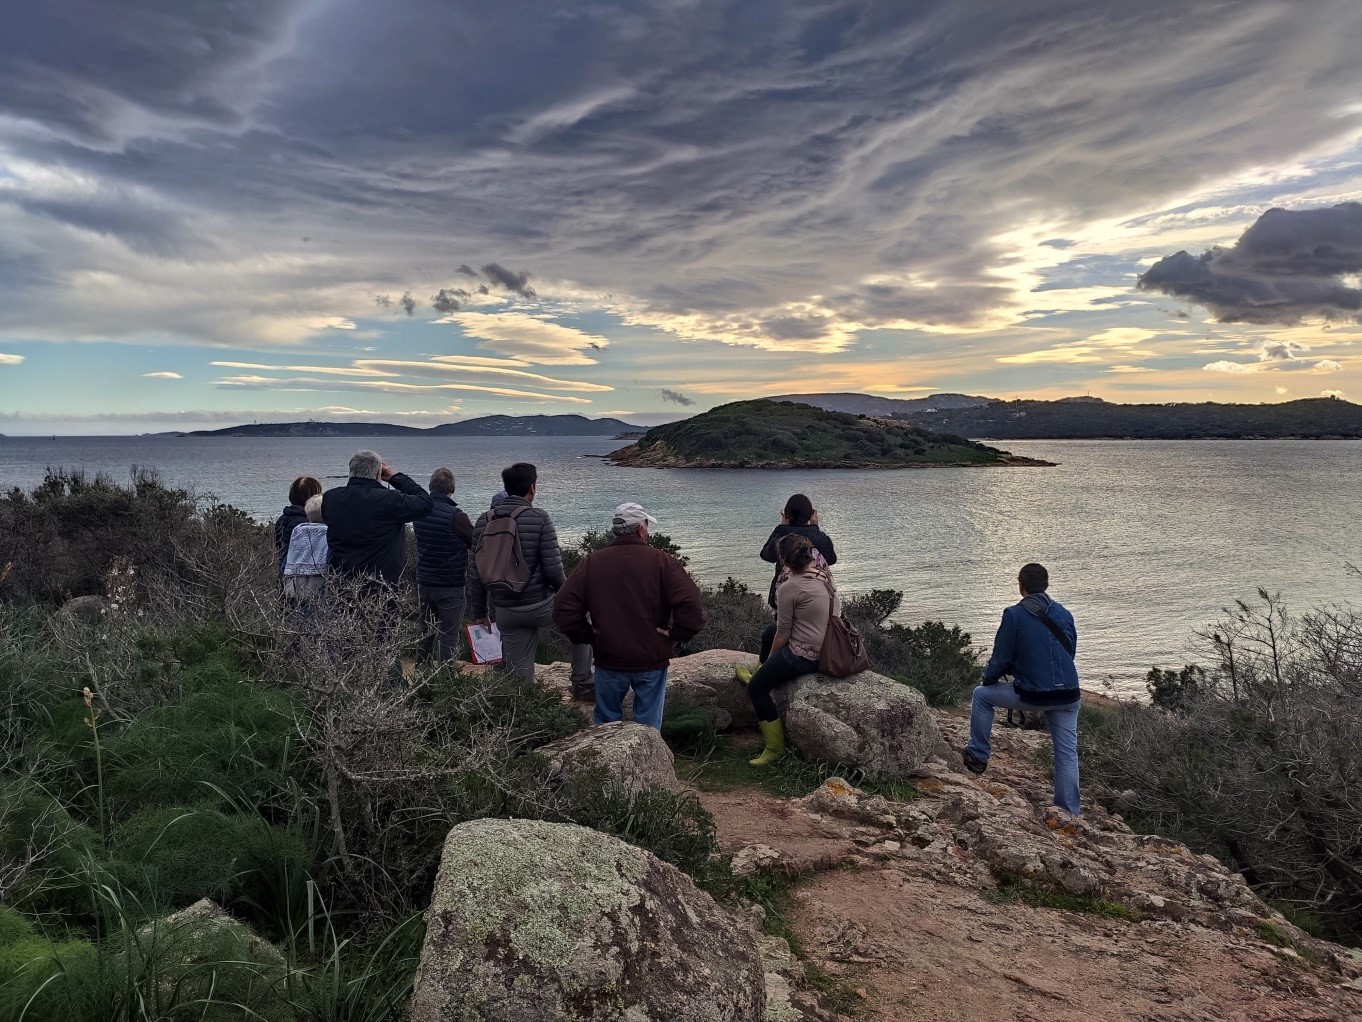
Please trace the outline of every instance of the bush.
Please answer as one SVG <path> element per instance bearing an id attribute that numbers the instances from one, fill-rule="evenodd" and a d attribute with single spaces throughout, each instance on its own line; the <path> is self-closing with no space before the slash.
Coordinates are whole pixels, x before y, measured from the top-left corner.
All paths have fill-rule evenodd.
<path id="1" fill-rule="evenodd" d="M 1362 843 L 1362 618 L 1349 609 L 1329 609 L 1293 619 L 1276 598 L 1261 592 L 1257 604 L 1239 603 L 1203 635 L 1213 655 L 1204 671 L 1159 673 L 1166 710 L 1127 704 L 1109 716 L 1099 729 L 1080 732 L 1086 777 L 1137 828 L 1174 836 L 1233 865 L 1261 893 L 1302 918 L 1315 918 L 1324 936 L 1362 942 Z"/>
<path id="2" fill-rule="evenodd" d="M 707 617 L 705 628 L 693 639 L 682 646 L 680 653 L 688 654 L 708 649 L 730 649 L 753 653 L 759 653 L 761 634 L 774 620 L 764 594 L 753 593 L 747 585 L 730 577 L 715 588 L 701 590 Z"/>
<path id="3" fill-rule="evenodd" d="M 314 870 L 313 856 L 305 836 L 296 831 L 271 825 L 252 815 L 222 813 L 208 805 L 162 807 L 143 810 L 120 824 L 113 838 L 114 870 L 125 888 L 152 911 L 162 913 L 174 911 L 206 897 L 225 907 L 246 899 L 259 904 L 267 900 L 274 876 L 291 873 L 302 876 Z"/>

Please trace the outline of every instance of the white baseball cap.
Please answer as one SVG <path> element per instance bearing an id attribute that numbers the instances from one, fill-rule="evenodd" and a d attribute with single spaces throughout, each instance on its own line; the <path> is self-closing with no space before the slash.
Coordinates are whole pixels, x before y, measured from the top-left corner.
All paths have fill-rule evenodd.
<path id="1" fill-rule="evenodd" d="M 657 524 L 657 519 L 646 512 L 640 504 L 630 502 L 619 505 L 615 510 L 612 524 L 621 526 L 642 524 L 646 522 L 652 524 Z"/>

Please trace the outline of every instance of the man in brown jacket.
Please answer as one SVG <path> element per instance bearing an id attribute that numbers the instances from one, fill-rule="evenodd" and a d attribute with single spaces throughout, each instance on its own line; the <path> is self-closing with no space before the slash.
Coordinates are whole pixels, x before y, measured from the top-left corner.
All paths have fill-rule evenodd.
<path id="1" fill-rule="evenodd" d="M 612 522 L 613 540 L 608 546 L 587 556 L 573 571 L 555 597 L 553 616 L 555 626 L 574 643 L 591 644 L 595 657 L 595 720 L 597 724 L 621 720 L 623 699 L 630 689 L 634 690 L 633 720 L 660 729 L 663 716 L 667 670 L 674 644 L 694 637 L 706 622 L 700 591 L 678 560 L 648 544 L 649 526 L 657 521 L 635 502 L 617 507 Z"/>

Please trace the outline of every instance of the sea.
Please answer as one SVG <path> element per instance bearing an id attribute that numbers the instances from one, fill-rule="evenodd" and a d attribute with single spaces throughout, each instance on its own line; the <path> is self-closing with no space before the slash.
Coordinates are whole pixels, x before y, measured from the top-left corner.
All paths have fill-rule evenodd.
<path id="1" fill-rule="evenodd" d="M 550 511 L 565 541 L 606 525 L 619 502 L 640 501 L 690 558 L 691 570 L 706 585 L 732 577 L 764 594 L 772 571 L 757 555 L 791 493 L 808 493 L 837 549 L 836 582 L 848 593 L 888 587 L 905 593 L 897 621 L 956 623 L 987 648 L 1003 607 L 1016 600 L 1015 579 L 1020 564 L 1038 560 L 1051 571 L 1051 593 L 1074 612 L 1079 628 L 1078 665 L 1087 689 L 1140 698 L 1150 666 L 1176 667 L 1205 658 L 1194 634 L 1239 599 L 1253 600 L 1259 588 L 1282 595 L 1292 612 L 1362 599 L 1362 579 L 1347 566 L 1362 563 L 1362 442 L 1345 440 L 1009 441 L 998 445 L 1057 466 L 803 471 L 669 470 L 615 467 L 600 458 L 624 442 L 608 438 L 212 438 L 153 436 L 0 438 L 0 486 L 30 488 L 52 467 L 80 468 L 126 481 L 135 467 L 155 469 L 166 482 L 241 508 L 263 521 L 278 516 L 295 475 L 314 474 L 328 486 L 343 485 L 348 457 L 359 446 L 373 446 L 394 467 L 424 482 L 433 468 L 447 465 L 457 474 L 457 501 L 475 517 L 499 488 L 499 470 L 513 461 L 533 461 L 540 470 L 538 504 Z"/>

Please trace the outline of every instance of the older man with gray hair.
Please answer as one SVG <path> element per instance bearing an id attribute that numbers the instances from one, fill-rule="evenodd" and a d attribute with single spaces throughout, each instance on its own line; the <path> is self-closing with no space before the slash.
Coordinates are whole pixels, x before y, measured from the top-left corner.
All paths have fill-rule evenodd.
<path id="1" fill-rule="evenodd" d="M 674 645 L 694 637 L 703 628 L 705 617 L 700 591 L 679 561 L 668 553 L 649 545 L 649 526 L 657 521 L 635 502 L 618 505 L 611 521 L 612 543 L 581 560 L 556 596 L 553 617 L 555 626 L 573 642 L 592 645 L 595 657 L 595 720 L 597 724 L 621 720 L 623 697 L 634 690 L 633 719 L 660 730 L 664 710 L 666 677 Z"/>
<path id="2" fill-rule="evenodd" d="M 398 584 L 405 561 L 406 524 L 428 516 L 433 508 L 432 498 L 421 486 L 404 474 L 396 472 L 373 451 L 361 450 L 350 459 L 348 485 L 327 490 L 323 498 L 323 519 L 328 528 L 330 570 L 338 574 L 368 576 L 393 585 Z"/>

